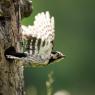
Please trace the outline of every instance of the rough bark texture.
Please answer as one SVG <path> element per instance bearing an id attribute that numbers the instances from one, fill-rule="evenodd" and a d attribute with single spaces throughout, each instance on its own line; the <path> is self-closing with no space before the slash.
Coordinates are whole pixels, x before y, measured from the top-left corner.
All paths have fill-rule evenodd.
<path id="1" fill-rule="evenodd" d="M 5 51 L 5 50 L 12 46 L 16 47 L 14 48 L 17 49 L 18 49 L 19 45 L 17 44 L 19 37 L 20 33 L 19 32 L 20 24 L 19 26 L 20 15 L 20 13 L 22 17 L 24 17 L 29 16 L 32 10 L 31 5 L 31 3 L 26 0 L 0 0 L 0 95 L 24 95 L 24 82 L 23 77 L 24 79 L 23 74 L 23 66 L 21 62 L 13 61 L 15 60 L 10 61 L 6 60 L 5 55 L 4 57 Z M 23 11 L 22 12 L 22 13 L 19 12 Z"/>

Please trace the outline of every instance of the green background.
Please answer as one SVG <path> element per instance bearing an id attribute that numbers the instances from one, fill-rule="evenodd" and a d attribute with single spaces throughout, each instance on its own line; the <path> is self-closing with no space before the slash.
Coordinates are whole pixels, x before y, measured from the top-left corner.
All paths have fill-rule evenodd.
<path id="1" fill-rule="evenodd" d="M 22 23 L 27 25 L 33 23 L 34 17 L 37 13 L 44 11 L 50 11 L 50 14 L 54 16 L 55 18 L 55 28 L 56 32 L 55 45 L 55 49 L 58 50 L 62 51 L 66 56 L 66 58 L 57 64 L 53 64 L 43 68 L 26 68 L 25 71 L 25 84 L 26 90 L 27 90 L 34 87 L 37 89 L 37 95 L 46 95 L 46 90 L 45 83 L 48 78 L 47 76 L 50 71 L 51 71 L 55 72 L 53 76 L 55 81 L 53 87 L 53 91 L 55 92 L 62 89 L 65 90 L 66 90 L 72 95 L 95 95 L 95 0 L 32 0 L 33 2 L 33 11 L 32 15 L 28 18 L 23 20 Z"/>

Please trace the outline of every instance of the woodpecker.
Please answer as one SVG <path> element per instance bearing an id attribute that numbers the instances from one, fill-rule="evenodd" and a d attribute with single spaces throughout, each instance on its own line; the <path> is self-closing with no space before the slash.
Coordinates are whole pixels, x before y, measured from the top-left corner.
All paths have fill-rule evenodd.
<path id="1" fill-rule="evenodd" d="M 20 50 L 21 51 L 17 52 L 14 47 L 12 47 L 7 50 L 5 55 L 7 59 L 15 59 L 22 60 L 26 61 L 26 63 L 36 64 L 40 65 L 39 64 L 45 65 L 56 62 L 62 59 L 64 59 L 64 54 L 58 51 L 54 51 L 53 49 L 54 47 L 55 31 L 55 27 L 54 18 L 53 16 L 51 17 L 49 12 L 47 10 L 46 12 L 42 12 L 37 14 L 35 17 L 35 19 L 33 25 L 27 25 L 29 26 L 21 25 L 21 38 L 19 42 L 20 44 Z M 11 52 L 8 52 L 9 51 Z"/>

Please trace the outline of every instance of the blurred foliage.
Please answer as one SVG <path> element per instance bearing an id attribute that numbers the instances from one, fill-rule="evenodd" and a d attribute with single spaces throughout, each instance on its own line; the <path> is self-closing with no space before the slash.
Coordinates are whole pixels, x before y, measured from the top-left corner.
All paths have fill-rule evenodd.
<path id="1" fill-rule="evenodd" d="M 54 81 L 53 76 L 53 71 L 51 71 L 48 75 L 48 81 L 47 79 L 46 83 L 47 95 L 53 95 L 53 85 Z"/>
<path id="2" fill-rule="evenodd" d="M 38 95 L 37 92 L 37 91 L 36 87 L 33 86 L 28 88 L 27 89 L 25 93 L 27 95 Z"/>
<path id="3" fill-rule="evenodd" d="M 25 84 L 26 90 L 33 85 L 37 88 L 37 92 L 40 92 L 36 95 L 46 95 L 46 92 L 45 83 L 47 79 L 48 72 L 52 70 L 54 72 L 54 76 L 55 82 L 53 86 L 54 91 L 61 90 L 59 89 L 64 89 L 70 92 L 71 94 L 72 95 L 95 95 L 95 49 L 94 51 L 95 47 L 95 0 L 32 0 L 33 2 L 34 9 L 33 13 L 29 18 L 23 19 L 22 23 L 26 25 L 31 24 L 33 23 L 34 17 L 37 13 L 44 11 L 50 11 L 51 15 L 53 15 L 55 18 L 55 22 L 56 26 L 55 31 L 56 29 L 55 48 L 57 50 L 61 50 L 66 56 L 66 58 L 62 61 L 57 64 L 50 65 L 46 67 L 42 68 L 26 68 L 25 73 Z"/>

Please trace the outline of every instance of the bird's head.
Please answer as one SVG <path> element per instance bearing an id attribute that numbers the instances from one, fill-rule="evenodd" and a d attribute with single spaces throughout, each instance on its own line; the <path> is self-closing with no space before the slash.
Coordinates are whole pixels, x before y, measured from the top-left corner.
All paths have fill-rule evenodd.
<path id="1" fill-rule="evenodd" d="M 53 51 L 55 52 L 51 52 L 51 56 L 49 60 L 49 64 L 55 62 L 57 62 L 63 59 L 64 59 L 65 55 L 62 53 L 58 51 Z"/>

